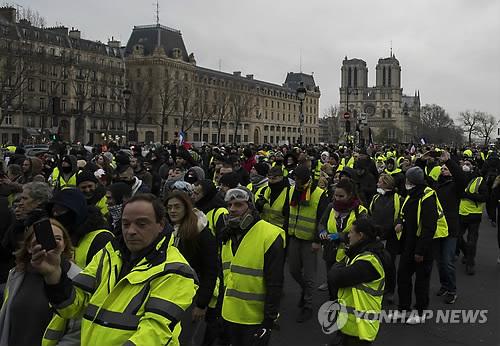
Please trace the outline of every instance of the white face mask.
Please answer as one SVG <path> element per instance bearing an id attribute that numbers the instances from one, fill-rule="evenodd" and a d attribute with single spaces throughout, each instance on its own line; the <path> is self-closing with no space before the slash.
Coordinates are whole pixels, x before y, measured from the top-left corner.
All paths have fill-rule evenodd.
<path id="1" fill-rule="evenodd" d="M 462 166 L 462 170 L 465 172 L 469 172 L 471 171 L 471 167 L 467 165 L 463 165 L 465 166 Z"/>
<path id="2" fill-rule="evenodd" d="M 385 190 L 379 187 L 378 189 L 377 187 L 377 193 L 381 194 L 382 195 L 383 195 L 387 192 Z"/>
<path id="3" fill-rule="evenodd" d="M 408 191 L 414 188 L 416 186 L 410 183 L 406 183 L 405 186 L 406 190 L 408 190 Z"/>

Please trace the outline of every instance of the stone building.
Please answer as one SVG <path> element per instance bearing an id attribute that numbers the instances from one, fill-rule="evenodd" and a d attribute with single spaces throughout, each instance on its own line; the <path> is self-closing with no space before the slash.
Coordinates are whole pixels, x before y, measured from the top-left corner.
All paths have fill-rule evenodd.
<path id="1" fill-rule="evenodd" d="M 125 51 L 128 85 L 131 95 L 127 105 L 127 115 L 129 127 L 129 137 L 140 142 L 172 141 L 183 130 L 189 140 L 194 142 L 275 144 L 284 142 L 297 143 L 300 137 L 300 104 L 296 95 L 297 88 L 302 85 L 307 89 L 306 97 L 303 103 L 304 124 L 303 143 L 318 143 L 319 131 L 318 127 L 320 91 L 312 75 L 289 72 L 282 86 L 255 79 L 251 74 L 244 75 L 240 72 L 227 73 L 198 66 L 193 54 L 188 54 L 180 31 L 157 24 L 145 26 L 135 26 L 129 39 Z"/>
<path id="2" fill-rule="evenodd" d="M 368 87 L 368 71 L 366 62 L 360 59 L 344 58 L 341 69 L 340 106 L 341 117 L 348 109 L 350 113 L 351 133 L 356 128 L 356 124 L 362 116 L 366 116 L 367 126 L 364 130 L 371 128 L 374 142 L 410 142 L 416 138 L 420 121 L 420 96 L 418 91 L 412 96 L 403 95 L 403 89 L 401 85 L 401 67 L 398 61 L 391 51 L 391 57 L 379 59 L 376 69 L 376 83 L 374 87 Z M 341 125 L 345 126 L 344 120 Z"/>
<path id="3" fill-rule="evenodd" d="M 35 27 L 26 19 L 17 20 L 15 8 L 4 7 L 0 9 L 0 131 L 2 143 L 27 143 L 41 141 L 57 133 L 66 141 L 89 143 L 103 142 L 111 137 L 118 138 L 125 135 L 124 130 L 122 91 L 124 86 L 125 70 L 119 41 L 110 41 L 108 44 L 82 39 L 80 31 L 61 26 L 50 28 Z"/>

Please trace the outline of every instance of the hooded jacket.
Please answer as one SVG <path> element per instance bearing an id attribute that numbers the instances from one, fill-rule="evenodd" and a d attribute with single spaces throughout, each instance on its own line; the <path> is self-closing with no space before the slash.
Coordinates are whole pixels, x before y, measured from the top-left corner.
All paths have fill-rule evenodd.
<path id="1" fill-rule="evenodd" d="M 187 261 L 197 274 L 199 279 L 199 287 L 195 301 L 196 306 L 202 309 L 207 307 L 213 294 L 220 266 L 220 261 L 217 249 L 216 240 L 208 227 L 208 221 L 204 213 L 196 209 L 193 210 L 198 218 L 197 229 L 198 233 L 196 237 L 190 240 L 182 239 L 178 232 L 178 227 L 176 226 L 171 230 L 173 238 L 173 245 L 176 246 Z"/>

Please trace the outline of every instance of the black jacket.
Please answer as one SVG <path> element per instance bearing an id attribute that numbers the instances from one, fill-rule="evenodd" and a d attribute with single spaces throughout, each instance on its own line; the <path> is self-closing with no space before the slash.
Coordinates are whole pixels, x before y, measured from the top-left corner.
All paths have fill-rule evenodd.
<path id="1" fill-rule="evenodd" d="M 373 197 L 371 205 L 370 215 L 374 223 L 381 228 L 381 239 L 386 240 L 393 242 L 397 239 L 394 229 L 395 224 L 394 215 L 395 211 L 394 200 L 395 191 L 386 191 L 384 195 L 378 194 Z M 400 201 L 400 206 L 402 205 L 403 201 L 399 195 Z"/>
<path id="2" fill-rule="evenodd" d="M 432 241 L 436 230 L 438 217 L 436 199 L 434 195 L 422 201 L 420 214 L 421 234 L 417 238 L 417 216 L 418 202 L 424 195 L 425 185 L 418 185 L 408 192 L 409 198 L 403 209 L 404 216 L 403 225 L 403 231 L 400 241 L 402 256 L 412 258 L 415 254 L 423 256 L 430 253 L 428 251 L 432 249 Z"/>
<path id="3" fill-rule="evenodd" d="M 336 293 L 339 288 L 350 287 L 356 286 L 356 285 L 373 281 L 381 277 L 380 275 L 370 262 L 363 260 L 359 260 L 348 266 L 346 266 L 346 262 L 339 262 L 333 265 L 328 274 L 328 282 L 330 289 L 336 299 Z M 376 242 L 362 241 L 346 251 L 346 254 L 349 259 L 352 259 L 362 252 L 371 252 L 378 257 L 381 262 L 384 269 L 389 267 L 387 264 L 387 255 L 381 242 Z"/>
<path id="4" fill-rule="evenodd" d="M 435 182 L 433 186 L 436 191 L 448 224 L 448 232 L 450 237 L 457 237 L 459 232 L 459 212 L 460 198 L 465 188 L 465 176 L 463 171 L 457 163 L 452 160 L 448 160 L 445 164 L 453 177 L 449 177 L 440 176 L 437 182 Z"/>

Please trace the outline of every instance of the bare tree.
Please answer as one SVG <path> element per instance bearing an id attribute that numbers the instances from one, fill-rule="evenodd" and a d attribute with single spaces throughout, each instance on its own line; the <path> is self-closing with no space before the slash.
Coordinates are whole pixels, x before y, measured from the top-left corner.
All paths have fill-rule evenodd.
<path id="1" fill-rule="evenodd" d="M 469 147 L 472 143 L 472 136 L 477 133 L 479 122 L 480 117 L 484 116 L 484 113 L 477 111 L 472 112 L 468 110 L 464 112 L 460 112 L 459 119 L 462 125 L 463 130 L 468 136 L 468 141 Z"/>
<path id="2" fill-rule="evenodd" d="M 208 90 L 201 90 L 197 89 L 195 94 L 196 96 L 194 106 L 194 117 L 199 126 L 199 137 L 201 142 L 203 135 L 203 126 L 204 122 L 210 120 L 215 116 L 215 112 L 211 111 L 214 109 L 210 109 L 209 102 Z"/>
<path id="3" fill-rule="evenodd" d="M 330 140 L 334 143 L 338 142 L 340 137 L 342 121 L 340 120 L 338 105 L 330 105 L 323 111 L 322 116 L 322 120 L 320 117 L 320 122 L 325 121 L 328 125 L 328 131 Z"/>
<path id="4" fill-rule="evenodd" d="M 193 126 L 194 122 L 192 114 L 194 107 L 194 93 L 195 89 L 193 81 L 189 80 L 189 81 L 183 80 L 185 81 L 179 81 L 177 85 L 177 97 L 180 103 L 181 113 L 181 131 L 185 133 Z"/>
<path id="5" fill-rule="evenodd" d="M 448 114 L 444 108 L 436 104 L 431 105 L 427 104 L 421 108 L 422 136 L 430 143 L 446 143 L 450 141 L 449 131 L 455 128 L 453 119 Z"/>
<path id="6" fill-rule="evenodd" d="M 39 12 L 28 7 L 20 7 L 22 8 L 17 8 L 17 13 L 16 11 L 18 21 L 22 19 L 27 20 L 33 25 L 33 26 L 42 28 L 46 26 L 47 21 L 46 20 Z"/>
<path id="7" fill-rule="evenodd" d="M 477 134 L 480 138 L 484 140 L 484 145 L 487 145 L 489 142 L 493 131 L 498 124 L 498 120 L 493 116 L 491 114 L 483 113 L 478 118 Z"/>
<path id="8" fill-rule="evenodd" d="M 137 142 L 138 138 L 138 131 L 137 133 L 138 124 L 142 122 L 146 116 L 150 114 L 153 106 L 153 88 L 151 82 L 144 82 L 139 80 L 132 84 L 133 89 L 131 94 L 130 101 L 130 108 L 132 111 L 131 118 L 128 120 L 131 120 L 134 126 L 134 136 L 133 141 Z"/>
<path id="9" fill-rule="evenodd" d="M 233 144 L 236 144 L 239 126 L 241 123 L 243 118 L 250 116 L 251 112 L 255 109 L 257 105 L 253 96 L 249 94 L 245 93 L 238 93 L 235 91 L 233 91 L 230 96 L 231 114 L 231 120 L 234 121 L 235 130 L 234 133 Z"/>
<path id="10" fill-rule="evenodd" d="M 220 142 L 222 127 L 222 123 L 229 117 L 230 103 L 230 99 L 229 95 L 224 92 L 219 92 L 216 96 L 214 102 L 213 108 L 213 113 L 216 119 L 217 123 L 217 144 L 221 143 Z"/>
<path id="11" fill-rule="evenodd" d="M 173 78 L 169 72 L 166 77 L 166 78 L 158 89 L 160 104 L 161 111 L 160 116 L 158 120 L 161 130 L 161 143 L 164 143 L 164 130 L 168 123 L 168 118 L 176 112 L 176 104 L 178 101 L 178 95 Z"/>
<path id="12" fill-rule="evenodd" d="M 24 92 L 32 86 L 29 84 L 33 82 L 29 79 L 34 75 L 33 52 L 30 47 L 26 47 L 16 44 L 12 44 L 7 47 L 8 52 L 4 59 L 0 61 L 0 107 L 3 111 L 0 118 L 0 125 L 2 125 L 6 117 L 9 112 L 14 112 L 22 108 L 24 103 Z"/>

